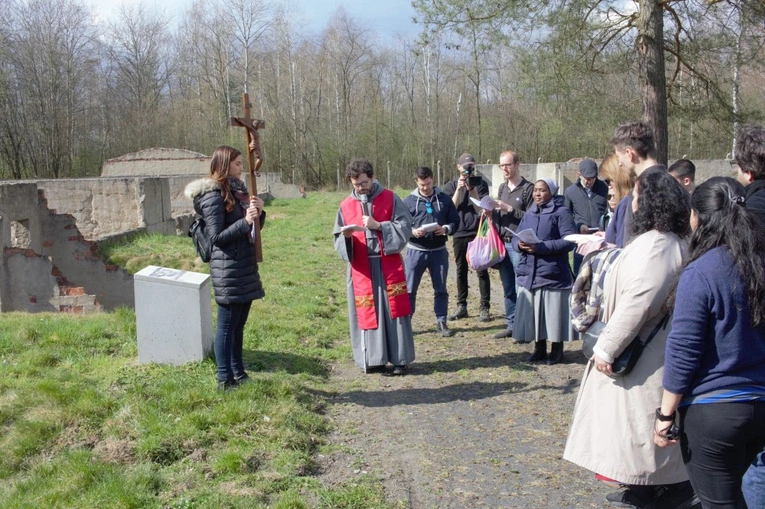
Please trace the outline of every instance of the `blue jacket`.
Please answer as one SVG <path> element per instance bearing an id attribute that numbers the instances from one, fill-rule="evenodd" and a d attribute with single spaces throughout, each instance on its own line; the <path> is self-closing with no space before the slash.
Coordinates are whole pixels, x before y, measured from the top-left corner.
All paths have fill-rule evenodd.
<path id="1" fill-rule="evenodd" d="M 722 246 L 709 251 L 688 265 L 681 274 L 676 293 L 678 297 L 675 304 L 671 330 L 667 339 L 663 387 L 671 392 L 688 396 L 694 396 L 720 389 L 745 386 L 765 389 L 765 323 L 753 328 L 751 321 L 751 314 L 743 282 L 727 248 Z"/>
<path id="2" fill-rule="evenodd" d="M 418 228 L 425 224 L 436 222 L 440 225 L 446 226 L 448 233 L 453 235 L 456 231 L 459 224 L 460 218 L 456 208 L 451 198 L 439 190 L 438 187 L 434 187 L 434 193 L 429 197 L 422 196 L 416 188 L 413 192 L 403 200 L 413 219 L 412 224 L 413 229 Z M 409 246 L 414 249 L 428 251 L 446 248 L 447 235 L 436 235 L 432 232 L 428 232 L 425 236 L 419 238 L 411 236 L 408 242 Z M 432 212 L 427 211 L 427 204 L 430 204 Z"/>
<path id="3" fill-rule="evenodd" d="M 520 232 L 528 228 L 532 228 L 541 241 L 537 246 L 535 255 L 523 252 L 520 261 L 516 270 L 518 285 L 530 290 L 543 287 L 555 289 L 571 289 L 573 282 L 572 272 L 569 263 L 568 253 L 575 248 L 575 243 L 563 240 L 564 236 L 577 233 L 571 212 L 564 205 L 564 196 L 554 196 L 552 200 L 539 207 L 535 202 L 525 214 L 516 231 Z M 520 253 L 517 237 L 513 237 L 513 248 Z"/>

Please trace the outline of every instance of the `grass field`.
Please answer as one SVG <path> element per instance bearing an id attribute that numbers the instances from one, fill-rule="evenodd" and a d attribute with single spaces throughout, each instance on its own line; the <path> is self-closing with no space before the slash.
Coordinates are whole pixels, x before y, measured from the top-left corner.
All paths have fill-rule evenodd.
<path id="1" fill-rule="evenodd" d="M 303 200 L 274 201 L 267 206 L 268 217 L 263 234 L 264 262 L 259 266 L 267 297 L 254 303 L 245 332 L 245 360 L 253 382 L 230 392 L 217 393 L 213 360 L 181 366 L 138 365 L 134 311 L 126 309 L 88 316 L 12 313 L 0 314 L 0 499 L 4 508 L 58 507 L 65 508 L 260 508 L 386 508 L 379 483 L 363 480 L 329 488 L 317 481 L 314 458 L 321 452 L 330 423 L 323 413 L 323 402 L 311 391 L 326 383 L 329 361 L 350 358 L 345 301 L 344 266 L 333 251 L 331 229 L 341 194 L 314 194 Z M 188 237 L 141 236 L 125 244 L 104 247 L 103 255 L 133 273 L 150 264 L 207 273 L 207 266 L 196 259 Z"/>

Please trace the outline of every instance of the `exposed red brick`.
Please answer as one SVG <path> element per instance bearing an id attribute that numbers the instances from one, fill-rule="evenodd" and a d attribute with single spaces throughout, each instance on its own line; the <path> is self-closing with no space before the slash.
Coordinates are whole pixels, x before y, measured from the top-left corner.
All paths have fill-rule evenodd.
<path id="1" fill-rule="evenodd" d="M 37 299 L 36 296 L 30 296 L 29 298 L 29 302 L 35 304 L 33 303 L 37 303 Z"/>
<path id="2" fill-rule="evenodd" d="M 52 241 L 44 241 L 43 243 L 43 247 L 47 247 L 46 248 L 54 246 Z"/>
<path id="3" fill-rule="evenodd" d="M 63 295 L 74 296 L 80 296 L 85 295 L 85 291 L 83 287 L 70 287 L 66 288 L 62 288 Z"/>
<path id="4" fill-rule="evenodd" d="M 70 241 L 82 241 L 84 240 L 81 234 L 76 236 L 73 236 L 67 237 L 67 240 Z"/>

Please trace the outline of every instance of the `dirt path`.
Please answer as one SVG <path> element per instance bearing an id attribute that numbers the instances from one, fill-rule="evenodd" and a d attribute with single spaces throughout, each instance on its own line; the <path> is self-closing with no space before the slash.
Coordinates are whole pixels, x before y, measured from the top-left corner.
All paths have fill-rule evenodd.
<path id="1" fill-rule="evenodd" d="M 327 396 L 329 414 L 336 427 L 329 441 L 344 451 L 321 457 L 323 481 L 330 483 L 343 481 L 368 473 L 384 480 L 387 498 L 401 507 L 422 508 L 553 508 L 608 507 L 604 497 L 611 489 L 594 480 L 592 474 L 561 459 L 584 362 L 580 342 L 566 343 L 564 363 L 553 366 L 526 364 L 531 345 L 513 345 L 510 339 L 496 340 L 491 336 L 504 327 L 501 287 L 497 271 L 492 271 L 492 322 L 478 323 L 478 297 L 471 293 L 468 319 L 449 323 L 457 333 L 449 339 L 437 336 L 432 311 L 432 291 L 427 274 L 423 279 L 414 323 L 417 360 L 406 377 L 389 377 L 361 373 L 350 360 L 334 365 Z M 450 270 L 450 292 L 455 295 L 454 266 Z M 470 274 L 471 292 L 477 293 L 477 280 Z"/>

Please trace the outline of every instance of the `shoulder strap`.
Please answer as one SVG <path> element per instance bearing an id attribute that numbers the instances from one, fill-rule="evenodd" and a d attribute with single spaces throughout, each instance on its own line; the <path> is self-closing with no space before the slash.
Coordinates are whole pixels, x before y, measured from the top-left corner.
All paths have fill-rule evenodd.
<path id="1" fill-rule="evenodd" d="M 668 322 L 670 315 L 667 313 L 654 328 L 652 331 L 643 343 L 644 346 L 648 345 L 660 330 L 666 326 Z"/>
<path id="2" fill-rule="evenodd" d="M 533 191 L 533 185 L 531 182 L 525 181 L 528 185 L 524 185 L 524 187 L 522 195 L 522 200 L 525 208 L 527 203 L 529 194 Z"/>

